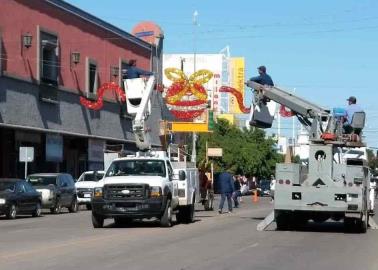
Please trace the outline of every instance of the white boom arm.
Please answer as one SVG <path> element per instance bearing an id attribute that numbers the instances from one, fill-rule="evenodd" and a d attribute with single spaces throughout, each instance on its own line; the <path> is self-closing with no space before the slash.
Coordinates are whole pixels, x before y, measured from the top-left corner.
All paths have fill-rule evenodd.
<path id="1" fill-rule="evenodd" d="M 253 119 L 251 119 L 251 125 L 266 128 L 270 128 L 274 117 L 268 114 L 267 106 L 267 102 L 271 100 L 276 102 L 290 109 L 298 118 L 301 123 L 306 127 L 308 127 L 310 134 L 310 139 L 315 140 L 320 139 L 321 134 L 327 129 L 332 130 L 334 129 L 333 118 L 329 110 L 327 110 L 315 104 L 281 89 L 276 87 L 266 86 L 250 81 L 248 81 L 247 86 L 254 89 Z"/>
<path id="2" fill-rule="evenodd" d="M 127 104 L 128 106 L 128 112 L 134 116 L 134 118 L 132 126 L 136 141 L 136 144 L 139 150 L 146 151 L 151 149 L 150 132 L 146 125 L 146 121 L 150 113 L 149 111 L 150 107 L 150 100 L 154 85 L 155 81 L 155 76 L 150 76 L 148 80 L 143 89 L 133 89 L 127 86 L 133 84 L 127 81 L 138 80 L 142 80 L 140 79 L 125 80 L 126 97 L 128 100 Z M 132 98 L 128 97 L 132 96 Z"/>

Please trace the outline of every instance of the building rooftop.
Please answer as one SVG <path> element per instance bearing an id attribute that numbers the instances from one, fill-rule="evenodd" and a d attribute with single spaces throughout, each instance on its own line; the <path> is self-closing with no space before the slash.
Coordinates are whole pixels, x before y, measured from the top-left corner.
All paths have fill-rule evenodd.
<path id="1" fill-rule="evenodd" d="M 117 27 L 109 23 L 104 21 L 93 15 L 92 15 L 85 11 L 62 0 L 45 0 L 45 2 L 73 15 L 77 16 L 84 20 L 104 29 L 110 32 L 121 37 L 122 38 L 142 47 L 149 50 L 152 50 L 152 45 Z"/>

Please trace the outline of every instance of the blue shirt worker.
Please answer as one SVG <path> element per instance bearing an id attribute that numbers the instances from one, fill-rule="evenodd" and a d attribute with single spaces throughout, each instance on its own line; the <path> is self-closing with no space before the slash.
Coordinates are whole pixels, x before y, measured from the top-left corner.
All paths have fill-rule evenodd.
<path id="1" fill-rule="evenodd" d="M 131 79 L 140 78 L 140 76 L 149 76 L 153 75 L 153 72 L 143 70 L 137 67 L 136 66 L 136 60 L 130 60 L 129 63 L 130 67 L 127 69 L 125 79 Z"/>
<path id="2" fill-rule="evenodd" d="M 346 119 L 349 125 L 350 123 L 351 125 L 354 113 L 359 112 L 363 112 L 363 110 L 360 106 L 356 104 L 357 100 L 356 97 L 352 96 L 347 99 L 348 103 L 348 107 L 346 109 Z"/>
<path id="3" fill-rule="evenodd" d="M 221 196 L 221 198 L 219 208 L 219 214 L 222 214 L 224 203 L 227 197 L 227 201 L 229 212 L 232 212 L 232 195 L 235 189 L 234 190 L 234 185 L 233 176 L 228 172 L 224 172 L 219 175 L 218 181 L 218 185 Z"/>
<path id="4" fill-rule="evenodd" d="M 348 106 L 345 110 L 344 125 L 343 123 L 344 132 L 347 134 L 349 134 L 353 132 L 353 129 L 351 125 L 352 124 L 353 116 L 356 112 L 363 112 L 363 110 L 360 106 L 356 104 L 358 102 L 357 101 L 356 97 L 352 96 L 351 96 L 347 99 L 348 103 Z M 356 130 L 358 135 L 359 131 L 357 130 Z"/>
<path id="5" fill-rule="evenodd" d="M 250 78 L 250 81 L 258 83 L 262 85 L 274 86 L 273 80 L 272 79 L 266 72 L 266 68 L 265 66 L 261 66 L 257 68 L 259 69 L 258 70 L 259 76 L 254 77 Z"/>

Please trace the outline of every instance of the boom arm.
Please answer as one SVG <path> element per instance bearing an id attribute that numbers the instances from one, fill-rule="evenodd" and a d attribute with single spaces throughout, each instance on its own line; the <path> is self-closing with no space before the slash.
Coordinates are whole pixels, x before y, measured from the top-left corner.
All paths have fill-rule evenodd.
<path id="1" fill-rule="evenodd" d="M 248 80 L 247 86 L 254 89 L 254 101 L 253 108 L 254 114 L 260 113 L 260 119 L 270 119 L 273 121 L 272 117 L 261 116 L 261 114 L 266 112 L 269 110 L 264 109 L 270 100 L 274 101 L 290 109 L 298 118 L 301 123 L 309 128 L 310 133 L 310 137 L 312 140 L 319 139 L 322 133 L 324 133 L 323 128 L 334 128 L 328 124 L 332 123 L 332 116 L 329 110 L 327 110 L 313 103 L 306 100 L 281 89 L 277 87 L 265 86 Z M 256 121 L 252 121 L 252 123 L 256 123 Z M 264 126 L 269 128 L 269 125 Z M 260 126 L 257 123 L 256 126 Z"/>
<path id="2" fill-rule="evenodd" d="M 139 150 L 144 151 L 150 150 L 151 148 L 150 132 L 146 125 L 146 121 L 149 115 L 150 100 L 154 85 L 155 81 L 155 76 L 150 76 L 143 90 L 139 89 L 141 90 L 140 96 L 141 96 L 139 105 L 135 106 L 131 114 L 135 115 L 132 126 L 136 141 L 136 144 Z M 129 89 L 128 91 L 133 91 L 133 89 Z M 136 92 L 138 89 L 134 89 Z M 138 101 L 138 98 L 134 99 Z"/>

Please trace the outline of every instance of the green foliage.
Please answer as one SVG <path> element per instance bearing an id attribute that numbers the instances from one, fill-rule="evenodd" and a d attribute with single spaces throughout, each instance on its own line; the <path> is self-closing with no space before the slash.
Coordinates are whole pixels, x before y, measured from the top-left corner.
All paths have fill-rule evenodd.
<path id="1" fill-rule="evenodd" d="M 219 147 L 223 149 L 223 158 L 212 158 L 216 171 L 223 171 L 227 170 L 233 173 L 238 174 L 254 175 L 261 177 L 269 177 L 269 175 L 274 174 L 275 164 L 283 161 L 282 155 L 277 154 L 274 149 L 274 145 L 276 142 L 272 137 L 266 138 L 264 130 L 253 128 L 250 130 L 244 129 L 242 130 L 235 126 L 229 124 L 228 120 L 218 119 L 218 122 L 214 124 L 214 132 L 210 134 L 200 134 L 197 147 L 198 159 L 199 163 L 203 163 L 206 158 L 206 140 L 208 143 L 208 147 Z"/>

